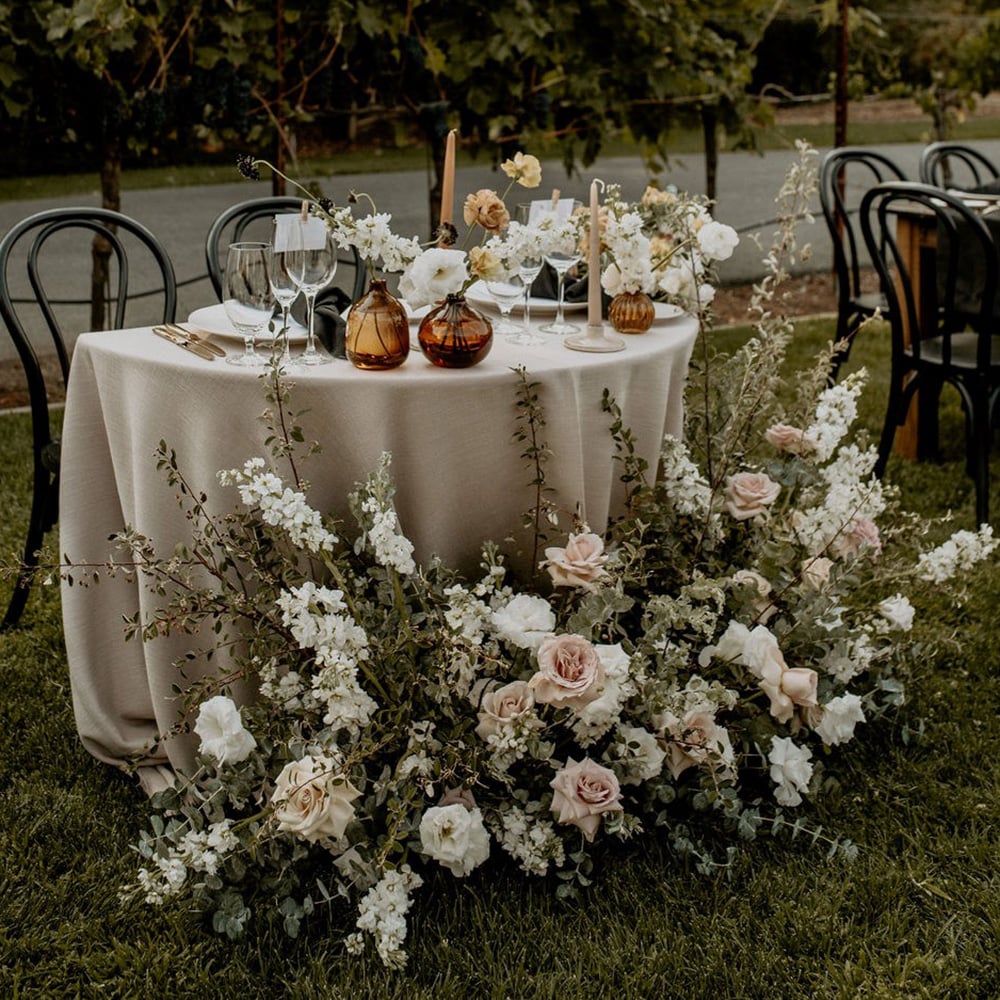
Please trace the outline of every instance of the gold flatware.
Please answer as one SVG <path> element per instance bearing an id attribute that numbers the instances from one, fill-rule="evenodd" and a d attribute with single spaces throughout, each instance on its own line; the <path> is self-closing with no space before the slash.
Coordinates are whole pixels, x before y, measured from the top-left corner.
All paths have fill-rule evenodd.
<path id="1" fill-rule="evenodd" d="M 209 339 L 210 334 L 206 332 L 196 330 L 194 331 L 187 329 L 175 323 L 166 323 L 165 327 L 181 336 L 197 342 L 205 347 L 217 357 L 225 357 L 227 352 Z"/>
<path id="2" fill-rule="evenodd" d="M 216 356 L 202 343 L 185 336 L 179 335 L 163 326 L 154 326 L 153 332 L 164 339 L 208 361 L 214 361 Z"/>

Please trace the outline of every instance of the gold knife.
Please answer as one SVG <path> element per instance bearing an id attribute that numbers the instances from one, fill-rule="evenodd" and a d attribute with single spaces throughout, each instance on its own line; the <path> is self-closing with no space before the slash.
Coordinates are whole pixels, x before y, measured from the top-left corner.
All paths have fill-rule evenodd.
<path id="1" fill-rule="evenodd" d="M 177 345 L 206 360 L 213 361 L 215 357 L 212 352 L 203 345 L 187 337 L 183 337 L 174 333 L 162 326 L 154 326 L 153 332 L 172 343 Z"/>
<path id="2" fill-rule="evenodd" d="M 176 323 L 168 323 L 164 325 L 169 331 L 185 338 L 196 342 L 207 349 L 217 357 L 226 357 L 226 351 L 207 338 L 211 335 L 206 332 L 189 330 Z"/>

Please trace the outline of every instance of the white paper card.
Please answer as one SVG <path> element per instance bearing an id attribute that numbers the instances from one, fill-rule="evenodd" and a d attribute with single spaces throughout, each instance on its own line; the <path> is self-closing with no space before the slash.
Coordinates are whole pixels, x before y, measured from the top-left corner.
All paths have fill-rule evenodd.
<path id="1" fill-rule="evenodd" d="M 553 210 L 551 199 L 535 200 L 530 202 L 528 226 L 539 226 L 545 219 L 554 218 L 556 223 L 562 223 L 568 220 L 572 213 L 574 205 L 574 199 L 560 199 Z"/>
<path id="2" fill-rule="evenodd" d="M 310 215 L 303 223 L 300 213 L 283 213 L 275 216 L 274 250 L 276 253 L 294 250 L 318 250 L 324 248 L 327 237 L 327 226 L 323 219 Z"/>

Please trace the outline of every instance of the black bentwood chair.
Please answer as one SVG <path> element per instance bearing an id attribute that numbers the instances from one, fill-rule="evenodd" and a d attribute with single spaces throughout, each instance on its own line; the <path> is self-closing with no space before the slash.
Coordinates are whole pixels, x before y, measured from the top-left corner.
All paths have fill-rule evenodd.
<path id="1" fill-rule="evenodd" d="M 847 146 L 833 149 L 824 158 L 820 173 L 820 197 L 823 213 L 832 241 L 837 297 L 837 322 L 835 343 L 840 346 L 831 361 L 830 382 L 835 381 L 841 365 L 848 359 L 854 337 L 864 321 L 879 312 L 888 319 L 889 305 L 884 291 L 862 291 L 861 275 L 867 263 L 854 208 L 864 191 L 876 184 L 886 181 L 906 179 L 901 169 L 888 157 L 867 148 Z"/>
<path id="2" fill-rule="evenodd" d="M 205 253 L 209 276 L 216 294 L 221 299 L 222 280 L 226 251 L 229 244 L 251 238 L 246 231 L 256 229 L 256 237 L 266 242 L 269 237 L 269 222 L 275 214 L 300 211 L 303 199 L 290 196 L 275 196 L 248 200 L 232 206 L 221 213 L 211 224 L 206 238 Z M 353 249 L 338 254 L 337 284 L 347 289 L 353 303 L 366 292 L 366 271 L 357 251 Z M 350 280 L 344 285 L 345 268 Z"/>
<path id="3" fill-rule="evenodd" d="M 922 150 L 919 168 L 920 182 L 938 187 L 970 191 L 989 189 L 1000 191 L 1000 187 L 994 186 L 1000 177 L 1000 171 L 990 159 L 975 148 L 962 143 L 941 141 L 930 144 Z"/>
<path id="4" fill-rule="evenodd" d="M 920 448 L 923 453 L 937 438 L 937 407 L 941 389 L 945 383 L 955 386 L 960 396 L 966 420 L 967 468 L 975 482 L 977 524 L 988 523 L 989 461 L 992 439 L 991 407 L 995 391 L 1000 384 L 1000 341 L 994 336 L 998 274 L 998 251 L 986 222 L 959 199 L 934 186 L 912 183 L 886 183 L 867 192 L 860 211 L 864 235 L 890 298 L 892 351 L 889 396 L 875 474 L 883 474 L 897 428 L 904 423 L 913 395 L 919 391 L 918 406 Z M 911 210 L 915 207 L 932 215 L 937 225 L 936 280 L 915 283 L 895 237 L 893 213 L 898 209 Z M 876 252 L 884 245 L 889 251 L 885 259 Z"/>
<path id="5" fill-rule="evenodd" d="M 65 326 L 73 333 L 96 326 L 100 329 L 125 329 L 126 305 L 151 294 L 157 319 L 167 323 L 175 319 L 177 292 L 173 263 L 156 237 L 141 223 L 117 211 L 86 207 L 68 207 L 38 212 L 15 224 L 0 241 L 0 312 L 21 362 L 27 382 L 33 436 L 33 484 L 31 508 L 20 573 L 0 629 L 15 627 L 24 609 L 43 537 L 58 521 L 60 439 L 53 430 L 42 362 L 54 351 L 63 387 L 69 381 L 70 353 Z M 75 302 L 67 298 L 67 290 L 79 288 L 92 296 L 92 262 L 99 256 L 107 261 L 107 273 L 102 281 L 104 308 L 99 322 L 83 293 Z M 135 287 L 156 280 L 153 289 L 137 292 Z M 47 346 L 39 355 L 36 342 Z M 77 274 L 84 279 L 74 285 Z M 81 314 L 81 306 L 92 310 Z"/>

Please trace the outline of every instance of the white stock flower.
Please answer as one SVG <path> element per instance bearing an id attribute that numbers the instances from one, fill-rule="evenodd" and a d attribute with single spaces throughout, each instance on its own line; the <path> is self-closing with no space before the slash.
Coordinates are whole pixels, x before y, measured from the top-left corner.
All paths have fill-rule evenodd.
<path id="1" fill-rule="evenodd" d="M 934 549 L 920 556 L 917 567 L 917 574 L 920 579 L 935 583 L 943 583 L 953 578 L 957 573 L 970 569 L 977 563 L 988 557 L 997 548 L 998 540 L 994 539 L 991 525 L 982 525 L 978 532 L 963 530 L 956 532 L 946 542 Z"/>
<path id="2" fill-rule="evenodd" d="M 770 776 L 777 786 L 774 793 L 776 801 L 782 806 L 798 806 L 802 800 L 801 793 L 806 792 L 814 770 L 811 761 L 812 752 L 808 747 L 799 747 L 791 738 L 773 737 L 768 758 L 770 765 Z"/>
<path id="3" fill-rule="evenodd" d="M 447 295 L 459 292 L 468 278 L 465 251 L 435 247 L 426 250 L 409 265 L 399 280 L 399 294 L 414 308 L 443 300 Z"/>
<path id="4" fill-rule="evenodd" d="M 908 598 L 901 594 L 897 594 L 880 602 L 877 609 L 886 624 L 887 630 L 911 631 L 915 614 L 915 610 Z"/>
<path id="5" fill-rule="evenodd" d="M 536 650 L 545 638 L 554 632 L 556 625 L 555 613 L 546 599 L 532 595 L 522 594 L 516 596 L 504 605 L 492 612 L 492 625 L 499 638 L 518 648 Z"/>
<path id="6" fill-rule="evenodd" d="M 239 708 L 232 699 L 223 695 L 217 695 L 202 702 L 193 731 L 201 738 L 200 751 L 211 757 L 220 765 L 244 761 L 257 746 L 254 736 L 243 726 Z"/>
<path id="7" fill-rule="evenodd" d="M 482 814 L 478 808 L 468 809 L 462 803 L 431 807 L 424 812 L 419 827 L 422 850 L 457 877 L 467 876 L 488 858 L 490 849 L 489 835 L 483 823 Z"/>
<path id="8" fill-rule="evenodd" d="M 822 717 L 814 729 L 826 745 L 836 745 L 850 741 L 853 737 L 856 724 L 865 721 L 861 698 L 854 693 L 846 693 L 831 700 L 822 706 Z"/>

